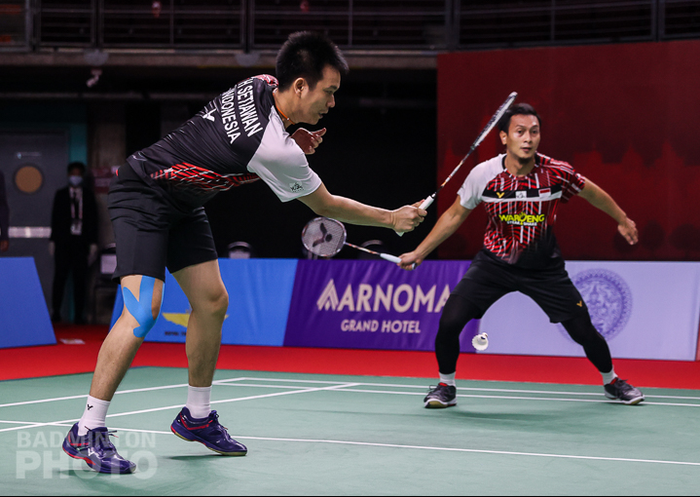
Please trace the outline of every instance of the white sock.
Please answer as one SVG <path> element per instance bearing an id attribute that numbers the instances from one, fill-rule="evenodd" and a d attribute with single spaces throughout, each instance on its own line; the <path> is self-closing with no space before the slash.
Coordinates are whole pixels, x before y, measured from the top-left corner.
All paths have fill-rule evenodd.
<path id="1" fill-rule="evenodd" d="M 449 386 L 456 386 L 455 377 L 456 379 L 456 371 L 455 373 L 449 374 L 444 374 L 440 373 L 440 382 L 445 384 Z"/>
<path id="2" fill-rule="evenodd" d="M 618 377 L 615 372 L 613 368 L 609 373 L 605 373 L 601 372 L 601 374 L 603 378 L 604 385 L 610 384 L 611 383 Z"/>
<path id="3" fill-rule="evenodd" d="M 106 416 L 111 402 L 98 399 L 88 396 L 86 408 L 82 417 L 79 422 L 78 436 L 85 436 L 89 430 L 93 430 L 99 428 L 106 427 Z"/>
<path id="4" fill-rule="evenodd" d="M 196 387 L 188 386 L 188 397 L 186 405 L 187 408 L 194 419 L 203 419 L 208 417 L 211 411 L 210 401 L 211 403 L 211 387 Z"/>

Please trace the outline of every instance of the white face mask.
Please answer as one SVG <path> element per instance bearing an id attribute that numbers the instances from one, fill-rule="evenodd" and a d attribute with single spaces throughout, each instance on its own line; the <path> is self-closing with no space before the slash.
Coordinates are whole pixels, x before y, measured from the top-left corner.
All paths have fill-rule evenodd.
<path id="1" fill-rule="evenodd" d="M 74 187 L 78 187 L 82 185 L 84 179 L 80 176 L 69 176 L 69 181 L 70 185 Z"/>

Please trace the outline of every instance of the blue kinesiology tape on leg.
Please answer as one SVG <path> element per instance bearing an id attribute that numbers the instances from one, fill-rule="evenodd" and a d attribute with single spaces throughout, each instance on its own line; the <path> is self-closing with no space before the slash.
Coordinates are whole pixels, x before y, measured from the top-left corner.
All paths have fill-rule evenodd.
<path id="1" fill-rule="evenodd" d="M 143 276 L 141 281 L 139 293 L 139 298 L 138 300 L 128 288 L 123 287 L 122 290 L 125 306 L 131 315 L 135 318 L 139 325 L 133 332 L 136 337 L 144 338 L 152 328 L 157 320 L 153 317 L 152 304 L 153 297 L 156 279 L 152 277 Z M 159 307 L 159 313 L 162 303 L 162 298 Z"/>

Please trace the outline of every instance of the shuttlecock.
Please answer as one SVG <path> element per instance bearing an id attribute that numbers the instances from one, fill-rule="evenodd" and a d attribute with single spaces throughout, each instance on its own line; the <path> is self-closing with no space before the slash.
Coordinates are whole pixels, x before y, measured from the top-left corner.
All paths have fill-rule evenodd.
<path id="1" fill-rule="evenodd" d="M 488 334 L 486 332 L 475 335 L 472 340 L 472 344 L 475 349 L 479 351 L 487 350 L 489 344 L 488 339 Z"/>

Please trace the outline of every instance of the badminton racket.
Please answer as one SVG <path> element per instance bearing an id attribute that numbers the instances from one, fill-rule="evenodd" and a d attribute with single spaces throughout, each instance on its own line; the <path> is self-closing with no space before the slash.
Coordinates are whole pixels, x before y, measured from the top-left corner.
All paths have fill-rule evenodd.
<path id="1" fill-rule="evenodd" d="M 435 201 L 437 195 L 444 187 L 455 175 L 469 156 L 480 144 L 501 118 L 506 111 L 510 106 L 518 95 L 517 92 L 512 92 L 491 118 L 472 145 L 467 153 L 452 172 L 439 187 L 436 192 L 423 201 L 419 208 L 425 210 Z M 398 233 L 400 237 L 404 233 Z"/>
<path id="2" fill-rule="evenodd" d="M 302 232 L 302 242 L 305 248 L 310 252 L 319 256 L 326 257 L 331 257 L 339 253 L 344 246 L 348 246 L 355 249 L 378 256 L 393 263 L 400 264 L 402 260 L 398 257 L 390 254 L 382 253 L 346 242 L 347 234 L 346 229 L 342 223 L 333 219 L 322 217 L 318 217 L 308 222 Z"/>

